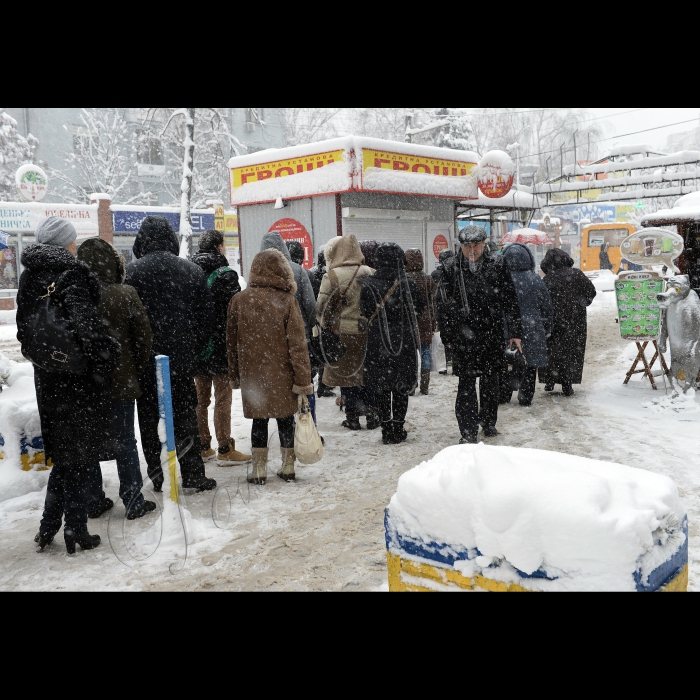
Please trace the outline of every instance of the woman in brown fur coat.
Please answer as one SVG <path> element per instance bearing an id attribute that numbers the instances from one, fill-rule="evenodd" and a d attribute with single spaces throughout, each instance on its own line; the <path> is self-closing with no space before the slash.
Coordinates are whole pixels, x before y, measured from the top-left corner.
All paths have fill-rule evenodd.
<path id="1" fill-rule="evenodd" d="M 294 480 L 294 416 L 298 407 L 298 396 L 314 393 L 303 318 L 295 296 L 296 286 L 290 265 L 280 251 L 269 249 L 256 255 L 252 264 L 247 289 L 234 296 L 228 309 L 227 342 L 230 377 L 234 387 L 240 387 L 245 418 L 252 418 L 253 473 L 248 479 L 252 483 L 263 484 L 266 480 L 268 425 L 270 418 L 276 418 L 281 444 L 283 467 L 278 476 L 286 481 Z"/>

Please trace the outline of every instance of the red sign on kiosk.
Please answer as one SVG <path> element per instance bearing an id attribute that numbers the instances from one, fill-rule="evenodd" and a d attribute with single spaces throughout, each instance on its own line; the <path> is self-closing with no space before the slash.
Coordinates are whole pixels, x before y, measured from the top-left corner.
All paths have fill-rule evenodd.
<path id="1" fill-rule="evenodd" d="M 438 234 L 435 238 L 433 242 L 433 252 L 436 259 L 438 259 L 441 252 L 449 248 L 449 244 L 446 237 L 442 234 Z"/>
<path id="2" fill-rule="evenodd" d="M 310 235 L 302 223 L 296 220 L 289 218 L 285 218 L 278 221 L 271 226 L 268 232 L 278 232 L 285 241 L 297 241 L 304 247 L 304 256 L 303 267 L 306 269 L 313 267 L 313 247 Z"/>

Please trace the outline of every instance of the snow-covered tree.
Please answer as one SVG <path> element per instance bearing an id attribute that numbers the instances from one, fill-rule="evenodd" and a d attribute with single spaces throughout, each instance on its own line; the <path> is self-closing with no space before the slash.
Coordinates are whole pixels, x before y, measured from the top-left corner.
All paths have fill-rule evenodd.
<path id="1" fill-rule="evenodd" d="M 115 108 L 83 108 L 81 115 L 81 126 L 73 132 L 74 152 L 65 154 L 66 168 L 49 170 L 52 193 L 67 202 L 82 203 L 89 202 L 91 194 L 100 192 L 110 194 L 113 202 L 119 204 L 146 203 L 150 201 L 150 193 L 140 189 L 137 180 L 139 139 L 132 126 L 122 116 L 123 110 Z"/>
<path id="2" fill-rule="evenodd" d="M 337 136 L 337 129 L 334 120 L 341 110 L 340 108 L 281 108 L 282 121 L 285 138 L 288 146 L 310 143 Z"/>
<path id="3" fill-rule="evenodd" d="M 463 109 L 449 108 L 442 108 L 435 112 L 434 117 L 437 122 L 445 120 L 449 122 L 446 126 L 441 127 L 434 132 L 433 143 L 435 146 L 453 149 L 476 151 L 477 147 L 476 141 L 471 123 L 471 117 Z"/>
<path id="4" fill-rule="evenodd" d="M 0 200 L 12 200 L 17 199 L 17 190 L 15 180 L 15 173 L 20 166 L 32 162 L 34 152 L 39 142 L 31 133 L 25 138 L 18 130 L 16 121 L 0 107 Z"/>

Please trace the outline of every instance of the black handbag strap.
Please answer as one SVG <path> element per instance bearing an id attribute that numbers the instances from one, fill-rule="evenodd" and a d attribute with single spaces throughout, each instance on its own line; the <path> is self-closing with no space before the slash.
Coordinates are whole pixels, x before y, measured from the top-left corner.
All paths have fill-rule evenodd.
<path id="1" fill-rule="evenodd" d="M 382 301 L 370 318 L 367 325 L 369 326 L 374 320 L 385 305 L 388 300 L 393 294 L 396 289 L 400 283 L 400 279 L 398 279 L 392 286 L 382 300 Z"/>

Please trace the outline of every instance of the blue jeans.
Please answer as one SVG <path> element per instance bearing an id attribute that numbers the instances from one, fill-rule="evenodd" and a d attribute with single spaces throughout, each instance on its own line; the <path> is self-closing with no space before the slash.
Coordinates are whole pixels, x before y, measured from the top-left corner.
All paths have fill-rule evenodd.
<path id="1" fill-rule="evenodd" d="M 432 367 L 431 356 L 431 345 L 421 345 L 421 371 L 430 371 Z"/>
<path id="2" fill-rule="evenodd" d="M 144 505 L 144 498 L 141 492 L 143 484 L 134 429 L 134 401 L 121 402 L 116 401 L 112 403 L 113 411 L 113 420 L 112 425 L 116 446 L 116 457 L 118 474 L 120 482 L 119 494 L 127 511 L 140 508 Z M 88 512 L 95 510 L 100 506 L 105 497 L 102 487 L 102 476 L 99 463 L 89 465 L 88 472 L 88 487 L 87 508 Z"/>

